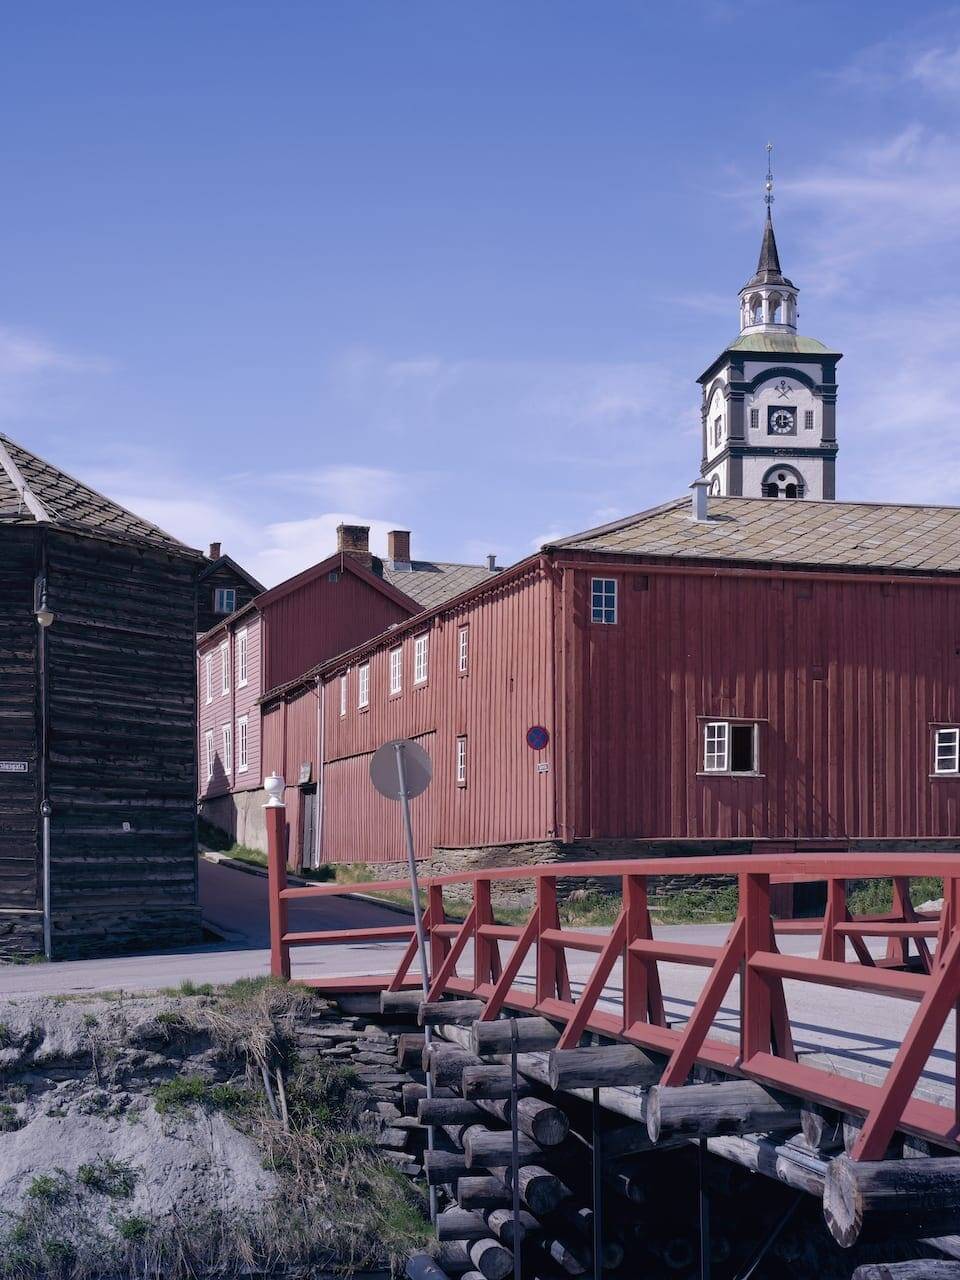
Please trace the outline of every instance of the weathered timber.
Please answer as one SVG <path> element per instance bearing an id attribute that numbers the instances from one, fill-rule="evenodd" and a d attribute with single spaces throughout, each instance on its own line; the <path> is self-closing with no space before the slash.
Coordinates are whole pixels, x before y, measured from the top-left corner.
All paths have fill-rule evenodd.
<path id="1" fill-rule="evenodd" d="M 477 1065 L 478 1061 L 475 1056 L 458 1047 L 434 1044 L 424 1046 L 422 1059 L 423 1069 L 431 1071 L 435 1085 L 460 1087 L 464 1069 Z"/>
<path id="2" fill-rule="evenodd" d="M 417 1253 L 409 1256 L 405 1265 L 405 1273 L 408 1280 L 449 1280 L 449 1277 L 433 1257 L 424 1253 Z"/>
<path id="3" fill-rule="evenodd" d="M 421 1000 L 417 1009 L 417 1020 L 420 1026 L 431 1026 L 442 1023 L 473 1022 L 484 1010 L 484 1001 L 472 999 L 457 1000 L 426 1002 Z"/>
<path id="4" fill-rule="evenodd" d="M 909 1261 L 885 1263 L 871 1263 L 857 1267 L 852 1276 L 852 1280 L 960 1280 L 960 1262 L 924 1259 Z"/>
<path id="5" fill-rule="evenodd" d="M 537 1238 L 533 1241 L 534 1247 L 543 1252 L 551 1261 L 559 1266 L 566 1275 L 575 1276 L 582 1276 L 588 1270 L 579 1252 L 556 1237 L 543 1236 Z"/>
<path id="6" fill-rule="evenodd" d="M 418 1007 L 423 999 L 422 991 L 384 991 L 379 994 L 378 1005 L 380 1013 L 405 1014 L 415 1018 Z"/>
<path id="7" fill-rule="evenodd" d="M 422 1123 L 438 1125 L 473 1124 L 484 1123 L 485 1114 L 478 1105 L 461 1098 L 440 1098 L 428 1099 L 424 1097 L 417 1102 L 417 1117 Z"/>
<path id="8" fill-rule="evenodd" d="M 461 1137 L 468 1168 L 482 1167 L 487 1168 L 502 1166 L 512 1160 L 512 1146 L 514 1139 L 510 1131 L 504 1130 L 495 1132 L 481 1125 L 473 1125 L 466 1128 Z M 540 1146 L 525 1135 L 517 1134 L 517 1141 L 520 1161 L 531 1161 L 541 1154 Z"/>
<path id="9" fill-rule="evenodd" d="M 405 1032 L 398 1035 L 397 1042 L 396 1062 L 400 1068 L 406 1070 L 420 1067 L 422 1059 L 424 1040 L 423 1033 L 418 1033 Z"/>
<path id="10" fill-rule="evenodd" d="M 462 1208 L 486 1210 L 510 1206 L 511 1195 L 505 1184 L 499 1177 L 489 1175 L 485 1176 L 462 1176 L 456 1182 L 456 1198 Z"/>
<path id="11" fill-rule="evenodd" d="M 844 1149 L 844 1128 L 842 1115 L 833 1110 L 814 1103 L 805 1103 L 801 1108 L 801 1129 L 805 1141 L 812 1151 L 823 1155 L 836 1153 Z"/>
<path id="12" fill-rule="evenodd" d="M 707 1147 L 711 1153 L 747 1169 L 773 1178 L 796 1190 L 803 1191 L 819 1198 L 822 1196 L 827 1166 L 826 1162 L 791 1142 L 777 1144 L 775 1139 L 729 1136 L 708 1138 Z"/>
<path id="13" fill-rule="evenodd" d="M 552 1089 L 568 1091 L 572 1089 L 630 1085 L 649 1086 L 656 1083 L 663 1073 L 663 1066 L 641 1050 L 629 1045 L 610 1045 L 606 1046 L 590 1046 L 568 1050 L 553 1050 L 549 1056 L 549 1082 Z"/>
<path id="14" fill-rule="evenodd" d="M 427 1097 L 426 1085 L 418 1082 L 412 1082 L 401 1085 L 401 1109 L 405 1115 L 416 1115 L 418 1102 Z M 452 1090 L 447 1087 L 435 1087 L 434 1092 L 434 1098 L 450 1098 L 454 1096 Z"/>
<path id="15" fill-rule="evenodd" d="M 542 1146 L 548 1147 L 557 1145 L 565 1140 L 570 1130 L 569 1118 L 560 1107 L 538 1098 L 522 1097 L 518 1101 L 518 1124 L 521 1132 Z M 511 1124 L 511 1106 L 509 1100 L 478 1099 L 474 1105 L 482 1112 L 494 1116 L 507 1125 Z"/>
<path id="16" fill-rule="evenodd" d="M 475 1269 L 487 1280 L 504 1280 L 513 1270 L 513 1253 L 496 1239 L 488 1236 L 468 1245 L 468 1252 Z"/>
<path id="17" fill-rule="evenodd" d="M 443 1270 L 451 1274 L 461 1275 L 472 1270 L 473 1266 L 465 1241 L 444 1241 L 439 1243 L 438 1256 L 438 1261 Z"/>
<path id="18" fill-rule="evenodd" d="M 824 1190 L 823 1207 L 827 1227 L 839 1244 L 847 1248 L 856 1242 L 866 1226 L 872 1235 L 916 1237 L 952 1234 L 960 1228 L 960 1158 L 955 1157 L 866 1162 L 855 1162 L 842 1155 L 829 1162 Z"/>
<path id="19" fill-rule="evenodd" d="M 539 1217 L 554 1212 L 563 1201 L 571 1196 L 571 1191 L 557 1176 L 538 1165 L 526 1164 L 520 1167 L 518 1182 L 521 1199 L 534 1216 Z M 507 1187 L 512 1183 L 511 1169 L 507 1167 L 497 1168 L 497 1174 Z"/>
<path id="20" fill-rule="evenodd" d="M 484 1064 L 480 1065 L 467 1065 L 462 1068 L 461 1081 L 463 1096 L 468 1099 L 508 1099 L 511 1094 L 511 1075 L 509 1067 Z M 530 1092 L 529 1085 L 521 1081 L 520 1090 L 521 1094 Z"/>
<path id="21" fill-rule="evenodd" d="M 512 1050 L 513 1040 L 512 1026 L 514 1019 L 507 1018 L 498 1021 L 486 1022 L 474 1022 L 471 1028 L 471 1051 L 478 1056 L 509 1054 Z M 559 1039 L 560 1034 L 553 1024 L 541 1017 L 520 1017 L 515 1019 L 518 1051 L 526 1052 L 552 1049 Z"/>
<path id="22" fill-rule="evenodd" d="M 849 1154 L 858 1138 L 864 1122 L 862 1116 L 850 1114 L 845 1114 L 842 1119 L 843 1139 L 843 1149 Z M 905 1136 L 900 1133 L 894 1133 L 883 1156 L 884 1160 L 896 1160 L 904 1154 L 905 1146 Z"/>
<path id="23" fill-rule="evenodd" d="M 736 1135 L 773 1132 L 799 1129 L 799 1102 L 748 1080 L 732 1080 L 715 1083 L 677 1087 L 652 1086 L 646 1098 L 645 1107 L 648 1131 L 651 1141 L 674 1137 L 705 1138 L 717 1135 Z"/>
<path id="24" fill-rule="evenodd" d="M 522 1210 L 515 1216 L 512 1208 L 495 1208 L 486 1213 L 486 1221 L 490 1233 L 508 1248 L 515 1249 L 519 1247 L 527 1234 L 540 1229 L 540 1223 L 528 1211 Z"/>
<path id="25" fill-rule="evenodd" d="M 407 1146 L 408 1135 L 405 1129 L 392 1127 L 384 1127 L 376 1138 L 377 1145 L 382 1148 L 401 1151 Z"/>
<path id="26" fill-rule="evenodd" d="M 474 1210 L 465 1210 L 454 1204 L 437 1215 L 436 1223 L 437 1236 L 439 1240 L 467 1240 L 482 1239 L 490 1235 L 490 1229 L 481 1212 Z"/>
<path id="27" fill-rule="evenodd" d="M 443 1185 L 453 1183 L 468 1173 L 468 1167 L 462 1153 L 439 1150 L 427 1150 L 424 1154 L 424 1166 L 428 1185 Z"/>

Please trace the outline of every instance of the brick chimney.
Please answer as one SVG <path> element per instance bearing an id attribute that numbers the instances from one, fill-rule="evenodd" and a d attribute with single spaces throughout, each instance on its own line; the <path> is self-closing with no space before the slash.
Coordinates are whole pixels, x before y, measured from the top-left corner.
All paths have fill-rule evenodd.
<path id="1" fill-rule="evenodd" d="M 340 552 L 352 556 L 368 569 L 372 567 L 372 558 L 369 548 L 369 526 L 342 525 L 337 526 L 337 547 Z"/>
<path id="2" fill-rule="evenodd" d="M 221 558 L 221 543 L 219 542 L 210 542 L 209 547 L 208 558 L 213 561 L 215 561 Z"/>
<path id="3" fill-rule="evenodd" d="M 407 565 L 411 562 L 410 545 L 411 535 L 409 531 L 393 530 L 388 533 L 388 558 L 392 565 Z"/>

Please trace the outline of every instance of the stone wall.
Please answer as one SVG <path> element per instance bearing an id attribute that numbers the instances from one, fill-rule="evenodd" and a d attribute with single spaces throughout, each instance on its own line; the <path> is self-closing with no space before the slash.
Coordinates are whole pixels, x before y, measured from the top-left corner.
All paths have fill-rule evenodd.
<path id="1" fill-rule="evenodd" d="M 260 789 L 221 795 L 203 800 L 200 806 L 200 814 L 203 819 L 232 837 L 238 844 L 266 853 L 267 849 L 266 829 L 263 808 L 267 798 L 266 793 Z"/>

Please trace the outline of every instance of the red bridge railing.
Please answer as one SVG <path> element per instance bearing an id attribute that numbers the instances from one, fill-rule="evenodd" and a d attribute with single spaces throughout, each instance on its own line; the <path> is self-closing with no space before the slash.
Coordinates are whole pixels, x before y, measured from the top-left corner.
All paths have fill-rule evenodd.
<path id="1" fill-rule="evenodd" d="M 956 1085 L 956 1052 L 951 1063 L 953 1106 L 914 1097 L 914 1090 L 947 1019 L 960 1000 L 960 859 L 939 855 L 807 855 L 671 858 L 670 877 L 727 874 L 738 878 L 739 910 L 721 946 L 655 938 L 648 903 L 648 880 L 664 874 L 663 860 L 612 861 L 492 870 L 470 875 L 449 875 L 423 880 L 432 977 L 429 999 L 450 993 L 485 999 L 482 1021 L 496 1018 L 504 1007 L 538 1013 L 563 1026 L 558 1048 L 575 1048 L 584 1032 L 595 1032 L 640 1046 L 665 1057 L 661 1084 L 682 1085 L 695 1064 L 746 1077 L 864 1119 L 852 1155 L 855 1160 L 881 1159 L 898 1129 L 953 1148 L 960 1146 L 960 1098 Z M 914 1001 L 918 1006 L 882 1084 L 841 1076 L 825 1066 L 796 1060 L 783 986 L 785 979 Z M 272 970 L 289 978 L 291 945 L 406 941 L 400 962 L 384 974 L 308 977 L 301 981 L 327 991 L 399 990 L 420 982 L 412 973 L 417 951 L 412 925 L 305 933 L 289 933 L 285 919 L 289 902 L 355 892 L 371 894 L 409 890 L 407 881 L 288 887 L 283 863 L 277 855 L 271 861 Z M 560 926 L 556 881 L 568 876 L 613 877 L 621 881 L 622 907 L 610 931 L 593 932 Z M 783 879 L 827 881 L 827 910 L 818 921 L 774 921 L 770 909 L 771 885 Z M 707 977 L 687 1021 L 679 1027 L 667 1024 L 659 965 L 664 962 L 706 968 Z M 851 918 L 846 906 L 846 880 L 891 877 L 895 886 L 894 908 L 888 915 Z M 536 899 L 525 925 L 497 924 L 490 894 L 494 881 L 534 880 Z M 918 875 L 944 878 L 944 907 L 937 917 L 921 916 L 910 905 L 908 881 Z M 714 1022 L 729 986 L 740 975 L 740 1042 L 714 1035 Z M 781 954 L 775 936 L 801 932 L 820 934 L 818 957 Z M 451 885 L 470 886 L 473 896 L 463 922 L 447 921 L 442 890 Z M 594 964 L 579 994 L 572 992 L 566 959 L 570 950 L 595 954 Z M 608 981 L 617 963 L 622 962 L 621 1008 L 612 1009 Z M 865 944 L 868 938 L 886 938 L 887 954 L 876 959 Z M 516 982 L 528 959 L 533 971 L 524 987 Z"/>

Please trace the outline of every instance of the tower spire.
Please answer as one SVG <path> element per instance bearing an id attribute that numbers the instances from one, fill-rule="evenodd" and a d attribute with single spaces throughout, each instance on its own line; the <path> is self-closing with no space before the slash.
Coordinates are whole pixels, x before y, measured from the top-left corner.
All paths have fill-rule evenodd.
<path id="1" fill-rule="evenodd" d="M 740 308 L 741 332 L 787 330 L 795 333 L 797 312 L 796 303 L 797 288 L 782 273 L 772 219 L 773 188 L 772 143 L 767 143 L 767 170 L 764 182 L 764 200 L 766 212 L 759 258 L 756 272 L 740 292 Z"/>
<path id="2" fill-rule="evenodd" d="M 772 158 L 773 144 L 769 142 L 766 146 L 768 158 L 767 171 L 764 184 L 764 199 L 766 206 L 766 217 L 756 278 L 764 277 L 769 280 L 773 276 L 783 278 L 772 221 L 773 185 Z"/>

